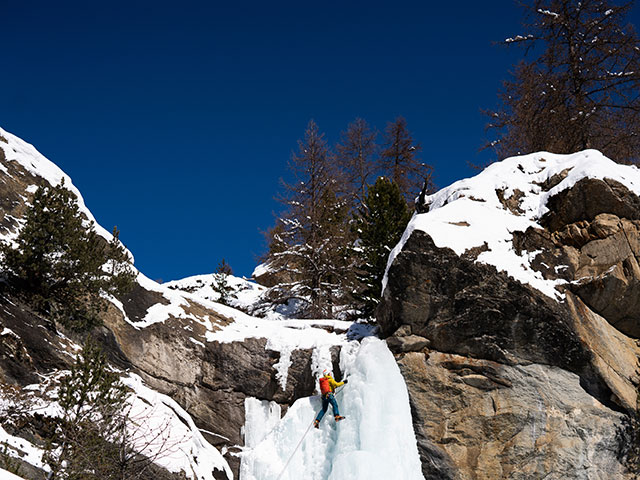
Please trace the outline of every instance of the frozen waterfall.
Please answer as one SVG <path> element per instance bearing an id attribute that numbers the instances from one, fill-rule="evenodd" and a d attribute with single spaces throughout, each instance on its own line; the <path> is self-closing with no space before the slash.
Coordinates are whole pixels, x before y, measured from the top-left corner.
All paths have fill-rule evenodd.
<path id="1" fill-rule="evenodd" d="M 310 426 L 321 406 L 320 396 L 298 399 L 281 419 L 278 404 L 247 398 L 245 432 L 246 446 L 241 459 L 240 480 L 388 480 L 395 477 L 410 480 L 423 480 L 411 415 L 406 385 L 393 356 L 384 341 L 368 336 L 361 343 L 351 342 L 342 347 L 340 361 L 341 370 L 348 376 L 349 382 L 337 396 L 341 414 L 346 416 L 345 420 L 336 425 L 330 407 L 318 431 Z M 294 450 L 304 436 L 308 432 L 295 454 Z"/>

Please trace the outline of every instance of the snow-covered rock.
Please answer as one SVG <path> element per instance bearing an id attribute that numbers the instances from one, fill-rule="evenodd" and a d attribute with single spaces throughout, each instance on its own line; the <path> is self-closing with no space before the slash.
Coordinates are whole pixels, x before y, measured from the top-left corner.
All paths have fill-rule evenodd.
<path id="1" fill-rule="evenodd" d="M 536 252 L 518 252 L 513 243 L 514 233 L 523 232 L 531 228 L 542 228 L 541 222 L 550 211 L 548 204 L 550 199 L 567 190 L 583 179 L 612 180 L 621 184 L 636 195 L 640 194 L 640 171 L 637 167 L 617 164 L 593 149 L 570 155 L 560 155 L 543 152 L 509 158 L 491 165 L 474 177 L 458 181 L 425 198 L 421 209 L 427 212 L 414 215 L 401 240 L 391 253 L 388 262 L 389 267 L 415 229 L 428 233 L 438 248 L 451 248 L 457 255 L 471 254 L 475 256 L 476 261 L 494 266 L 520 282 L 528 284 L 550 297 L 559 299 L 563 296 L 555 287 L 565 284 L 564 280 L 545 278 L 532 264 Z M 388 282 L 385 275 L 383 286 Z"/>

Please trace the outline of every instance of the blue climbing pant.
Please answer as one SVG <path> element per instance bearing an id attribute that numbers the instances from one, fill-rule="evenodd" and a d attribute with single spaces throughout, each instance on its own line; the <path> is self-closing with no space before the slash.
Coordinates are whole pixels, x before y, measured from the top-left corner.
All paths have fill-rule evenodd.
<path id="1" fill-rule="evenodd" d="M 322 410 L 318 414 L 316 419 L 319 423 L 322 419 L 328 409 L 329 404 L 331 404 L 333 410 L 334 416 L 338 416 L 339 412 L 338 405 L 333 394 L 334 393 L 330 393 L 322 397 Z"/>

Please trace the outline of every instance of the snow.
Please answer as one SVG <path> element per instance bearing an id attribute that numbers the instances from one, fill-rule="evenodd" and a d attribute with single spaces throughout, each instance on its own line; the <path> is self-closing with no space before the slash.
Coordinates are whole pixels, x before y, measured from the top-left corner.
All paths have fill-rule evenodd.
<path id="1" fill-rule="evenodd" d="M 541 228 L 539 222 L 542 216 L 548 212 L 547 203 L 551 197 L 570 188 L 583 178 L 604 179 L 614 179 L 640 196 L 640 171 L 634 166 L 620 165 L 603 156 L 599 151 L 587 150 L 570 155 L 561 155 L 542 152 L 509 158 L 491 165 L 474 177 L 458 181 L 425 199 L 425 205 L 429 205 L 429 212 L 414 215 L 398 244 L 390 253 L 387 270 L 402 249 L 413 231 L 418 230 L 428 233 L 439 248 L 451 248 L 458 256 L 473 248 L 486 246 L 486 251 L 479 254 L 476 261 L 494 266 L 522 283 L 530 285 L 550 297 L 559 300 L 564 296 L 555 288 L 564 282 L 560 280 L 547 280 L 530 266 L 535 256 L 528 252 L 517 254 L 513 247 L 512 241 L 514 232 L 524 232 L 528 227 Z M 502 192 L 505 199 L 511 198 L 517 190 L 523 195 L 519 200 L 519 212 L 513 212 L 504 206 L 497 193 Z M 555 175 L 567 171 L 567 176 L 548 192 L 543 191 L 541 185 Z M 383 291 L 387 283 L 386 273 L 383 279 Z"/>
<path id="2" fill-rule="evenodd" d="M 538 13 L 555 18 L 559 18 L 559 14 L 555 12 L 549 11 L 551 10 L 537 9 Z"/>
<path id="3" fill-rule="evenodd" d="M 503 41 L 506 43 L 511 43 L 516 42 L 533 39 L 533 35 L 530 34 L 525 36 L 517 35 L 518 36 L 508 38 Z"/>
<path id="4" fill-rule="evenodd" d="M 232 474 L 228 464 L 219 451 L 206 441 L 188 413 L 174 400 L 147 387 L 137 375 L 130 373 L 120 378 L 122 382 L 133 390 L 128 399 L 128 430 L 129 439 L 138 451 L 146 456 L 154 462 L 172 472 L 184 471 L 188 479 L 199 480 L 215 480 L 214 471 L 224 471 L 231 480 Z M 32 392 L 31 404 L 24 410 L 54 418 L 62 416 L 62 410 L 54 398 L 54 391 L 48 388 L 52 381 L 69 372 L 60 371 L 43 378 L 43 382 L 25 387 L 25 391 Z M 48 469 L 43 460 L 44 450 L 19 437 L 12 437 L 0 426 L 0 444 L 7 442 L 9 455 L 23 460 L 40 469 Z M 0 413 L 15 403 L 14 399 L 0 397 Z"/>
<path id="5" fill-rule="evenodd" d="M 12 335 L 13 336 L 18 337 L 18 335 L 10 329 L 5 327 L 0 334 L 0 336 Z"/>
<path id="6" fill-rule="evenodd" d="M 255 267 L 255 268 L 253 272 L 252 271 L 252 276 L 253 278 L 257 278 L 265 274 L 272 272 L 272 270 L 269 264 L 267 263 L 262 263 Z"/>
<path id="7" fill-rule="evenodd" d="M 161 294 L 167 303 L 156 303 L 147 309 L 146 316 L 139 321 L 134 322 L 125 317 L 128 322 L 136 329 L 141 329 L 157 323 L 162 323 L 166 321 L 171 317 L 180 318 L 189 318 L 184 308 L 189 306 L 187 299 L 191 296 L 183 292 L 173 290 L 150 279 L 141 273 L 139 273 L 136 280 L 144 289 Z"/>
<path id="8" fill-rule="evenodd" d="M 236 311 L 234 317 L 234 322 L 219 331 L 210 331 L 205 335 L 208 342 L 216 341 L 224 343 L 243 341 L 248 338 L 267 338 L 266 349 L 280 352 L 280 360 L 273 367 L 276 371 L 276 376 L 282 389 L 285 390 L 288 376 L 288 370 L 291 364 L 291 353 L 297 349 L 320 349 L 322 353 L 314 354 L 326 360 L 316 362 L 313 373 L 321 372 L 321 365 L 325 368 L 327 367 L 326 358 L 330 358 L 329 350 L 331 346 L 345 344 L 346 340 L 345 335 L 336 332 L 346 332 L 353 326 L 351 322 L 335 320 L 274 320 L 255 318 Z M 333 332 L 315 327 L 329 327 Z"/>
<path id="9" fill-rule="evenodd" d="M 1 468 L 0 469 L 0 480 L 22 480 L 22 477 L 20 477 L 5 470 Z"/>
<path id="10" fill-rule="evenodd" d="M 131 399 L 130 417 L 136 421 L 135 430 L 132 434 L 138 449 L 157 464 L 172 472 L 184 471 L 191 480 L 214 480 L 213 471 L 224 471 L 229 479 L 233 478 L 230 467 L 219 451 L 205 440 L 188 413 L 174 400 L 145 386 L 139 376 L 132 374 L 122 379 L 125 384 L 134 390 L 135 394 Z"/>
<path id="11" fill-rule="evenodd" d="M 191 293 L 200 298 L 208 301 L 217 302 L 220 298 L 220 294 L 212 288 L 215 278 L 215 274 L 206 274 L 188 277 L 183 279 L 164 283 L 163 286 Z M 236 298 L 230 300 L 231 305 L 237 308 L 249 308 L 256 304 L 260 296 L 267 288 L 245 278 L 238 277 L 231 275 L 227 275 L 227 284 L 232 290 Z"/>
<path id="12" fill-rule="evenodd" d="M 356 480 L 423 479 L 405 383 L 393 356 L 382 340 L 370 336 L 360 343 L 351 342 L 341 350 L 341 369 L 347 373 L 349 382 L 336 396 L 341 412 L 347 418 L 338 424 L 334 423 L 331 410 L 325 416 L 318 431 L 310 426 L 321 407 L 320 397 L 301 398 L 293 404 L 282 419 L 276 422 L 276 413 L 268 403 L 253 400 L 246 403 L 247 417 L 245 432 L 246 446 L 241 456 L 240 480 Z"/>
<path id="13" fill-rule="evenodd" d="M 44 450 L 34 445 L 28 441 L 22 438 L 13 436 L 8 433 L 0 425 L 0 444 L 6 445 L 8 455 L 13 458 L 18 458 L 36 467 L 44 470 L 45 466 L 43 460 Z M 0 475 L 0 479 L 5 478 Z"/>

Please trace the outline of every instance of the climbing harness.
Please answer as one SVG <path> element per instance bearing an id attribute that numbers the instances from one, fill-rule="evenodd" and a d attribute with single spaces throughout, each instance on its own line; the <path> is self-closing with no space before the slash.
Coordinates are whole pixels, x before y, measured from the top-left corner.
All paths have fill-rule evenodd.
<path id="1" fill-rule="evenodd" d="M 301 445 L 309 432 L 314 423 L 315 419 L 314 418 L 307 429 L 297 445 L 278 476 L 275 480 L 280 480 L 280 479 L 286 470 L 290 462 Z M 344 386 L 344 385 L 336 389 L 335 396 L 336 396 L 343 390 Z"/>

